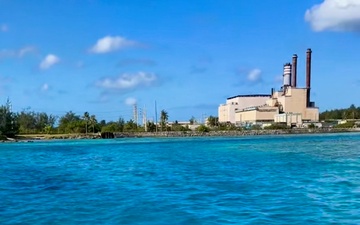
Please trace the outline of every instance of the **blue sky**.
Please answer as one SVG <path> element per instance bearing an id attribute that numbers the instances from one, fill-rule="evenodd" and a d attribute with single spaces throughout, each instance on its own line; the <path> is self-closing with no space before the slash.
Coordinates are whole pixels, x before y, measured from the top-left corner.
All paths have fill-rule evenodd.
<path id="1" fill-rule="evenodd" d="M 254 0 L 249 1 L 237 0 L 154 1 L 134 0 L 78 0 L 48 1 L 0 0 L 0 103 L 10 98 L 15 112 L 28 108 L 38 112 L 45 112 L 60 116 L 71 110 L 81 115 L 86 111 L 96 115 L 98 119 L 116 120 L 121 116 L 127 120 L 132 117 L 132 105 L 136 102 L 139 108 L 146 108 L 148 119 L 154 118 L 154 102 L 157 101 L 158 111 L 165 109 L 169 114 L 169 121 L 187 121 L 193 116 L 199 118 L 217 114 L 218 105 L 225 102 L 226 98 L 240 94 L 269 94 L 272 87 L 277 88 L 281 86 L 281 78 L 283 63 L 290 62 L 293 54 L 298 54 L 298 86 L 305 86 L 305 53 L 307 48 L 313 48 L 312 73 L 312 99 L 322 111 L 335 108 L 348 107 L 351 103 L 360 106 L 360 55 L 360 0 L 311 0 L 303 1 L 281 0 L 274 1 Z"/>

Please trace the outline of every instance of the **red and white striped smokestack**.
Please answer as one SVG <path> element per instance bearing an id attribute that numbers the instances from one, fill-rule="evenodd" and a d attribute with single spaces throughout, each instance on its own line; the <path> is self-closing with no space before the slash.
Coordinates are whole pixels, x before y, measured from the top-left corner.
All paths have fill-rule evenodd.
<path id="1" fill-rule="evenodd" d="M 292 87 L 296 87 L 297 85 L 297 60 L 298 56 L 295 54 L 294 53 L 292 60 L 292 70 L 291 85 Z"/>
<path id="2" fill-rule="evenodd" d="M 310 97 L 311 81 L 311 58 L 312 50 L 309 48 L 306 53 L 306 81 L 307 97 L 307 107 L 311 106 L 310 105 Z"/>

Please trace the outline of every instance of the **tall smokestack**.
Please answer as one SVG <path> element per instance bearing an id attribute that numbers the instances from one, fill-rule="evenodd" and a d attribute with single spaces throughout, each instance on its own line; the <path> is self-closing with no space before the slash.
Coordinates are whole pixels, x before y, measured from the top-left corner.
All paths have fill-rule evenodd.
<path id="1" fill-rule="evenodd" d="M 291 85 L 291 65 L 290 63 L 286 63 L 285 65 L 284 63 L 283 81 L 283 86 L 284 88 Z"/>
<path id="2" fill-rule="evenodd" d="M 310 97 L 311 81 L 311 58 L 312 50 L 309 48 L 306 53 L 306 81 L 307 97 L 307 107 L 311 106 L 310 105 Z"/>
<path id="3" fill-rule="evenodd" d="M 292 60 L 292 72 L 291 85 L 292 87 L 296 87 L 297 85 L 297 60 L 298 56 L 295 54 L 294 53 Z"/>

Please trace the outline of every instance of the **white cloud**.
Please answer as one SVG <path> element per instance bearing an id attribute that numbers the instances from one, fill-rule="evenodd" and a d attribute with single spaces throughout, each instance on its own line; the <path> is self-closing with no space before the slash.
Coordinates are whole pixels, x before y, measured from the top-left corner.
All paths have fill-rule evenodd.
<path id="1" fill-rule="evenodd" d="M 7 32 L 9 28 L 8 27 L 6 24 L 1 24 L 0 27 L 1 32 Z"/>
<path id="2" fill-rule="evenodd" d="M 19 49 L 17 53 L 18 57 L 22 57 L 29 53 L 35 52 L 36 50 L 36 48 L 32 46 L 28 46 L 24 47 L 20 49 Z"/>
<path id="3" fill-rule="evenodd" d="M 36 51 L 36 48 L 32 46 L 26 46 L 20 49 L 16 50 L 14 50 L 4 49 L 0 50 L 0 58 L 10 58 L 17 57 L 21 58 L 30 53 L 32 53 Z"/>
<path id="4" fill-rule="evenodd" d="M 101 88 L 115 90 L 127 90 L 136 88 L 142 86 L 148 86 L 155 82 L 157 79 L 156 75 L 143 72 L 139 72 L 135 74 L 123 74 L 116 78 L 105 78 L 97 82 L 96 85 Z"/>
<path id="5" fill-rule="evenodd" d="M 253 83 L 260 82 L 262 80 L 261 75 L 261 70 L 259 69 L 254 69 L 250 71 L 247 76 L 247 80 Z"/>
<path id="6" fill-rule="evenodd" d="M 60 58 L 55 55 L 51 54 L 48 54 L 42 61 L 39 66 L 42 70 L 48 69 L 59 62 L 60 60 Z"/>
<path id="7" fill-rule="evenodd" d="M 118 50 L 136 45 L 136 42 L 132 41 L 120 36 L 107 36 L 98 40 L 97 42 L 94 46 L 90 48 L 90 52 L 95 53 L 106 53 Z"/>
<path id="8" fill-rule="evenodd" d="M 42 85 L 41 90 L 42 91 L 46 92 L 47 91 L 49 90 L 49 85 L 46 83 Z"/>
<path id="9" fill-rule="evenodd" d="M 323 31 L 327 30 L 334 31 L 360 31 L 360 0 L 325 0 L 320 4 L 316 5 L 306 11 L 305 16 L 305 20 L 310 23 L 313 30 L 316 31 Z"/>
<path id="10" fill-rule="evenodd" d="M 137 103 L 137 100 L 135 98 L 131 97 L 130 97 L 126 99 L 125 102 L 126 105 L 133 105 Z"/>

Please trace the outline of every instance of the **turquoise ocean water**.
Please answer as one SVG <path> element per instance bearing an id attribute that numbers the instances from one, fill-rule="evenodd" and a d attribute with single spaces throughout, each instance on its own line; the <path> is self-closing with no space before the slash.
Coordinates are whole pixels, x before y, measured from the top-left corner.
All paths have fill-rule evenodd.
<path id="1" fill-rule="evenodd" d="M 360 224 L 360 134 L 333 134 L 328 135 L 266 136 L 227 138 L 170 138 L 158 139 L 138 138 L 131 139 L 48 141 L 29 143 L 0 143 L 0 224 Z"/>

